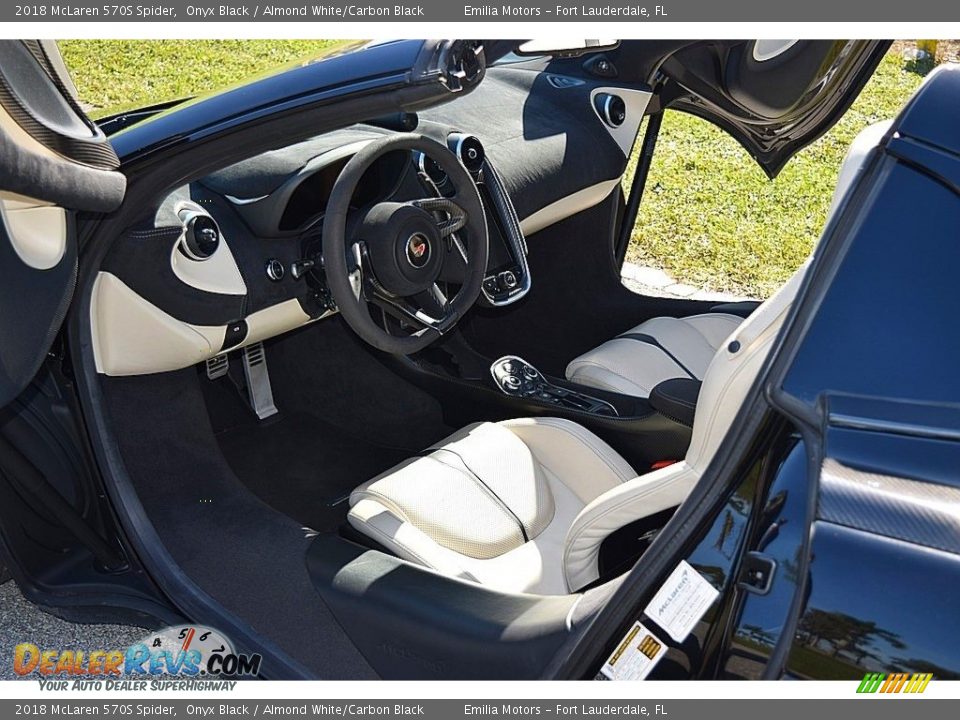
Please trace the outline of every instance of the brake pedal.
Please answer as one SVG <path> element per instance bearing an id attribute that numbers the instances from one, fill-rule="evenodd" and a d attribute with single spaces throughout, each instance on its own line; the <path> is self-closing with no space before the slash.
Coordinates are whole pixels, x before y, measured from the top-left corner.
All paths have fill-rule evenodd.
<path id="1" fill-rule="evenodd" d="M 265 351 L 262 343 L 259 342 L 248 346 L 243 349 L 243 358 L 249 403 L 257 417 L 262 420 L 277 414 L 278 410 L 275 404 L 266 362 Z"/>
<path id="2" fill-rule="evenodd" d="M 215 380 L 224 376 L 229 372 L 229 360 L 227 355 L 223 354 L 210 358 L 206 362 L 206 373 L 209 380 Z"/>

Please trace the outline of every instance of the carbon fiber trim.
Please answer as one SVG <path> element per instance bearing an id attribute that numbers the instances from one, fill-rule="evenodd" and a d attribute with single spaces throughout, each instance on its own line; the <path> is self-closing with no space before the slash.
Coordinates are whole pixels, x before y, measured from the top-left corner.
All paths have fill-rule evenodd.
<path id="1" fill-rule="evenodd" d="M 71 137 L 56 131 L 36 118 L 29 108 L 22 102 L 5 77 L 0 72 L 0 104 L 23 130 L 42 144 L 68 159 L 95 169 L 113 171 L 119 167 L 119 160 L 112 146 L 97 126 L 90 122 L 79 106 L 50 67 L 48 60 L 37 43 L 28 41 L 22 43 L 33 59 L 42 69 L 44 74 L 55 87 L 77 116 L 90 131 L 91 138 Z"/>
<path id="2" fill-rule="evenodd" d="M 953 553 L 960 554 L 960 488 L 855 470 L 829 458 L 824 461 L 821 471 L 818 517 L 829 522 Z"/>

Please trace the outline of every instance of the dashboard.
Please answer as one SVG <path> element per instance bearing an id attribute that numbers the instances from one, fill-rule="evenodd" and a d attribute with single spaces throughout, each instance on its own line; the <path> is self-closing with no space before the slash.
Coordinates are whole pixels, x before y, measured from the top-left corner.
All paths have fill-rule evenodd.
<path id="1" fill-rule="evenodd" d="M 473 174 L 486 211 L 491 252 L 479 302 L 494 308 L 521 300 L 532 286 L 525 238 L 604 200 L 618 187 L 650 97 L 649 87 L 615 87 L 609 79 L 559 75 L 529 63 L 490 68 L 476 90 L 451 102 L 419 112 L 415 128 L 383 122 L 351 126 L 244 160 L 173 191 L 150 217 L 113 243 L 95 282 L 91 318 L 97 369 L 108 375 L 146 374 L 185 368 L 319 320 L 337 312 L 324 283 L 320 250 L 324 211 L 334 183 L 349 159 L 367 144 L 393 132 L 414 130 L 445 144 Z M 353 199 L 358 207 L 378 200 L 419 198 L 450 193 L 449 182 L 430 159 L 401 151 L 381 158 L 366 173 Z M 462 133 L 460 128 L 475 129 L 477 136 Z M 456 284 L 455 272 L 444 280 Z"/>
<path id="2" fill-rule="evenodd" d="M 338 311 L 324 282 L 322 251 L 322 227 L 327 202 L 341 170 L 360 149 L 394 130 L 370 125 L 358 125 L 246 160 L 180 188 L 166 197 L 153 218 L 114 243 L 95 282 L 91 319 L 98 372 L 109 375 L 131 375 L 171 371 L 204 362 L 327 317 Z M 504 306 L 520 300 L 531 287 L 525 238 L 505 185 L 477 138 L 425 120 L 416 131 L 441 141 L 467 168 L 481 195 L 486 215 L 491 252 L 480 301 L 488 306 Z M 363 176 L 350 204 L 358 209 L 384 200 L 404 200 L 453 194 L 452 184 L 435 162 L 418 152 L 398 151 L 379 157 Z M 455 286 L 460 278 L 456 261 L 446 264 L 441 280 Z M 469 244 L 469 236 L 456 239 Z"/>

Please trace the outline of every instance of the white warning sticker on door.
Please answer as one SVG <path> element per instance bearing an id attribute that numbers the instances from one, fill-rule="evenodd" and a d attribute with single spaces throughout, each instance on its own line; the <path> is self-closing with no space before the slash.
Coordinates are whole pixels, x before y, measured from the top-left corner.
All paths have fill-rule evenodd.
<path id="1" fill-rule="evenodd" d="M 666 651 L 667 647 L 639 622 L 635 623 L 601 669 L 598 679 L 617 680 L 642 680 L 650 673 Z"/>
<path id="2" fill-rule="evenodd" d="M 704 577 L 685 561 L 681 561 L 645 609 L 646 615 L 660 626 L 677 642 L 683 642 L 716 599 L 719 593 Z"/>

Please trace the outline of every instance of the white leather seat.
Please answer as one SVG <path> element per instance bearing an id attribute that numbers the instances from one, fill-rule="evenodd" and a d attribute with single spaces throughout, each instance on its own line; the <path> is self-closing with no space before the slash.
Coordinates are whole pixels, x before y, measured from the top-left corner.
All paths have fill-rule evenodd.
<path id="1" fill-rule="evenodd" d="M 714 357 L 706 373 L 686 459 L 671 466 L 639 476 L 624 459 L 600 438 L 578 424 L 558 418 L 534 418 L 472 425 L 449 437 L 424 455 L 410 459 L 361 486 L 351 493 L 348 519 L 352 526 L 396 555 L 439 572 L 507 592 L 562 594 L 579 590 L 599 577 L 598 559 L 601 543 L 609 534 L 628 523 L 679 505 L 694 486 L 728 429 L 776 335 L 802 279 L 802 271 L 744 322 Z"/>
<path id="2" fill-rule="evenodd" d="M 356 489 L 351 495 L 348 519 L 352 526 L 398 556 L 446 575 L 481 584 L 503 592 L 561 594 L 578 591 L 600 577 L 598 563 L 601 543 L 613 532 L 634 521 L 675 507 L 684 501 L 705 470 L 730 427 L 771 348 L 804 278 L 807 263 L 777 292 L 720 342 L 705 370 L 688 450 L 682 462 L 640 475 L 603 440 L 576 423 L 551 417 L 471 425 L 446 439 L 425 454 L 408 460 Z"/>
<path id="3" fill-rule="evenodd" d="M 743 317 L 725 313 L 707 313 L 682 318 L 655 317 L 579 356 L 569 363 L 566 369 L 566 376 L 571 382 L 634 396 L 648 397 L 655 386 L 664 380 L 686 377 L 702 380 L 709 363 L 724 341 L 743 321 Z"/>
<path id="4" fill-rule="evenodd" d="M 687 377 L 702 380 L 713 354 L 720 349 L 727 336 L 743 322 L 743 318 L 733 314 L 715 312 L 682 318 L 655 317 L 579 356 L 569 363 L 565 373 L 568 380 L 583 385 L 640 397 L 648 397 L 655 386 L 664 380 Z M 841 169 L 830 210 L 831 215 L 861 168 L 868 151 L 877 145 L 890 126 L 891 122 L 881 122 L 866 128 L 852 143 Z"/>

